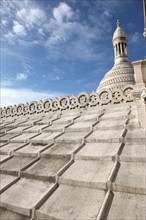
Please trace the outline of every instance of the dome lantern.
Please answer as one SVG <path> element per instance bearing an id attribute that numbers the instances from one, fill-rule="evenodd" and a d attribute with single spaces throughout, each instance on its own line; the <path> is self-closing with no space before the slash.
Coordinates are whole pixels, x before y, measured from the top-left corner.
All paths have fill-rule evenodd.
<path id="1" fill-rule="evenodd" d="M 120 64 L 122 62 L 130 61 L 129 60 L 127 47 L 128 41 L 125 31 L 121 28 L 120 23 L 119 19 L 118 21 L 117 19 L 117 27 L 113 35 L 113 42 L 112 40 L 113 44 L 114 52 L 114 57 L 115 65 Z"/>

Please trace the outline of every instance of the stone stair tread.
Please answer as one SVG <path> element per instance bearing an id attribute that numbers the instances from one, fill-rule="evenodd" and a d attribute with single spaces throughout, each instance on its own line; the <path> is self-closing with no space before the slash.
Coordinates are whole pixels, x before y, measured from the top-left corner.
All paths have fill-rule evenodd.
<path id="1" fill-rule="evenodd" d="M 53 185 L 52 183 L 46 182 L 41 181 L 32 179 L 21 178 L 21 179 L 1 194 L 1 206 L 5 207 L 6 209 L 7 207 L 12 211 L 17 212 L 23 215 L 30 216 L 31 212 L 31 210 L 39 201 L 49 190 Z"/>
<path id="2" fill-rule="evenodd" d="M 8 133 L 15 133 L 13 134 L 17 133 L 15 134 L 20 133 L 25 130 L 28 126 L 21 126 L 23 127 L 18 127 L 10 130 L 6 133 L 10 134 Z"/>
<path id="3" fill-rule="evenodd" d="M 51 147 L 43 152 L 42 151 L 42 156 L 49 155 L 53 155 L 51 154 L 56 155 L 63 155 L 61 156 L 69 155 L 75 150 L 79 147 L 79 144 L 61 144 L 57 143 L 55 144 Z"/>
<path id="4" fill-rule="evenodd" d="M 39 160 L 30 167 L 25 170 L 24 173 L 27 173 L 31 175 L 38 176 L 55 176 L 60 169 L 62 168 L 68 163 L 69 159 L 60 159 L 50 158 L 48 159 L 42 158 Z"/>
<path id="5" fill-rule="evenodd" d="M 24 215 L 22 215 L 18 213 L 12 211 L 6 210 L 8 209 L 2 208 L 0 206 L 0 211 L 1 215 L 0 213 L 1 220 L 30 220 L 30 218 Z"/>
<path id="6" fill-rule="evenodd" d="M 122 161 L 121 165 L 117 174 L 117 176 L 114 183 L 113 184 L 113 189 L 117 191 L 121 191 L 125 192 L 132 193 L 146 194 L 146 173 L 146 163 L 142 162 L 124 162 Z"/>
<path id="7" fill-rule="evenodd" d="M 76 183 L 80 185 L 91 187 L 93 186 L 94 187 L 97 185 L 99 188 L 106 189 L 106 183 L 114 164 L 114 162 L 112 161 L 103 161 L 85 160 L 78 160 L 74 162 L 70 168 L 66 170 L 64 174 L 60 177 L 60 181 L 64 183 Z"/>
<path id="8" fill-rule="evenodd" d="M 3 174 L 0 174 L 0 191 L 2 189 L 15 180 L 17 177 L 15 176 Z"/>
<path id="9" fill-rule="evenodd" d="M 36 135 L 38 134 L 36 133 L 24 133 L 12 139 L 11 142 L 14 142 L 12 143 L 17 142 L 15 143 L 19 142 L 17 143 L 21 142 L 25 142 Z"/>
<path id="10" fill-rule="evenodd" d="M 90 157 L 94 158 L 95 156 L 95 158 L 102 157 L 102 158 L 106 157 L 110 157 L 114 156 L 117 152 L 120 146 L 120 144 L 116 143 L 86 143 L 84 147 L 75 155 L 75 158 L 78 159 L 83 157 L 87 157 L 91 158 Z"/>
<path id="11" fill-rule="evenodd" d="M 9 154 L 9 153 L 22 146 L 24 144 L 18 143 L 9 143 L 5 145 L 0 149 L 0 152 Z"/>
<path id="12" fill-rule="evenodd" d="M 67 133 L 67 131 L 55 140 L 57 144 L 57 142 L 75 143 L 79 143 L 81 142 L 83 137 L 85 136 L 87 132 L 85 131 L 80 131 L 82 132 L 78 131 L 77 132 L 73 131 L 72 132 L 68 131 Z"/>
<path id="13" fill-rule="evenodd" d="M 144 144 L 125 144 L 125 145 L 122 152 L 120 156 L 120 159 L 123 161 L 127 160 L 128 161 L 135 162 L 133 161 L 141 162 L 146 161 L 145 152 L 146 154 L 146 145 Z"/>
<path id="14" fill-rule="evenodd" d="M 6 155 L 0 154 L 0 162 L 1 162 L 6 159 L 9 158 L 9 155 Z"/>
<path id="15" fill-rule="evenodd" d="M 31 157 L 18 157 L 14 156 L 14 157 L 8 160 L 1 164 L 1 166 L 0 170 L 3 171 L 14 172 L 14 171 L 18 172 L 22 167 L 26 165 L 34 159 Z"/>
<path id="16" fill-rule="evenodd" d="M 27 145 L 20 149 L 15 152 L 15 155 L 21 155 L 19 156 L 23 155 L 21 156 L 26 155 L 31 155 L 29 156 L 36 154 L 37 154 L 47 146 L 45 143 L 45 145 L 39 144 L 27 144 Z"/>
<path id="17" fill-rule="evenodd" d="M 108 215 L 107 220 L 111 220 L 132 219 L 145 220 L 146 216 L 145 207 L 146 195 L 134 194 L 119 192 L 115 192 L 114 194 L 114 198 Z"/>
<path id="18" fill-rule="evenodd" d="M 95 220 L 97 216 L 105 195 L 105 191 L 76 186 L 72 186 L 61 184 L 59 187 L 44 204 L 41 208 L 36 211 L 36 220 L 45 219 L 51 219 L 51 217 L 55 219 L 90 219 Z"/>
<path id="19" fill-rule="evenodd" d="M 95 142 L 102 141 L 107 143 L 108 142 L 120 142 L 121 135 L 122 133 L 122 129 L 118 129 L 116 130 L 110 129 L 112 130 L 96 130 L 85 140 L 89 143 L 90 142 Z"/>
<path id="20" fill-rule="evenodd" d="M 61 132 L 46 132 L 48 133 L 43 133 L 38 135 L 38 136 L 35 137 L 30 140 L 30 143 L 37 143 L 42 144 L 40 143 L 44 144 L 42 143 L 48 143 L 52 141 L 52 139 L 59 135 Z"/>

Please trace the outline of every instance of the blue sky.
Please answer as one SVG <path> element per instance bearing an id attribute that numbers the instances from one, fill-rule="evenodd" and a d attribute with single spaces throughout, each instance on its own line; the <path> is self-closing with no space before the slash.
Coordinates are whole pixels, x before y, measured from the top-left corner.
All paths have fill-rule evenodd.
<path id="1" fill-rule="evenodd" d="M 120 19 L 121 25 L 128 37 L 129 52 L 130 62 L 144 58 L 144 39 L 142 35 L 144 27 L 143 20 L 143 15 L 142 0 L 68 0 L 64 1 L 56 0 L 40 0 L 36 1 L 32 0 L 24 1 L 26 0 L 1 0 L 1 91 L 1 106 L 4 106 L 33 101 L 43 99 L 57 97 L 68 95 L 77 94 L 84 91 L 89 92 L 95 91 L 100 81 L 108 70 L 113 66 L 113 54 L 112 39 L 113 33 L 116 27 L 116 20 Z"/>

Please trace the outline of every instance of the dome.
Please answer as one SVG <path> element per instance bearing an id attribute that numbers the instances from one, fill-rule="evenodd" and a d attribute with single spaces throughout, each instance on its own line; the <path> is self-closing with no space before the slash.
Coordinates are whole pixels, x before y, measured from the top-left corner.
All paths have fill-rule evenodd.
<path id="1" fill-rule="evenodd" d="M 133 65 L 130 63 L 128 55 L 128 40 L 126 34 L 122 28 L 120 27 L 120 23 L 118 19 L 117 24 L 117 26 L 113 36 L 113 40 L 114 56 L 114 66 L 106 73 L 104 77 L 101 81 L 96 91 L 98 92 L 99 90 L 104 89 L 109 89 L 113 90 L 115 88 L 121 88 L 127 85 L 131 84 L 131 85 L 135 84 L 134 73 Z"/>
<path id="2" fill-rule="evenodd" d="M 117 65 L 112 67 L 111 70 L 109 70 L 101 81 L 98 87 L 97 91 L 98 91 L 102 89 L 109 89 L 120 88 L 128 84 L 135 84 L 134 73 L 133 65 L 129 62 L 130 63 L 126 62 L 125 63 L 121 65 Z"/>
<path id="3" fill-rule="evenodd" d="M 123 37 L 127 39 L 127 37 L 125 31 L 120 27 L 120 23 L 118 19 L 117 22 L 117 27 L 113 35 L 113 41 L 118 38 L 122 38 Z"/>

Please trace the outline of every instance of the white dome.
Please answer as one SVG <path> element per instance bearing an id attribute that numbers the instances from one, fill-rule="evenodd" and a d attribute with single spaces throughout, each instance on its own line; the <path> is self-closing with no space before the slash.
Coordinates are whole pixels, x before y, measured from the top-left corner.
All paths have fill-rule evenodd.
<path id="1" fill-rule="evenodd" d="M 117 22 L 117 27 L 113 35 L 113 40 L 117 39 L 118 38 L 123 37 L 127 39 L 127 37 L 125 31 L 120 27 L 120 23 L 118 19 Z"/>

